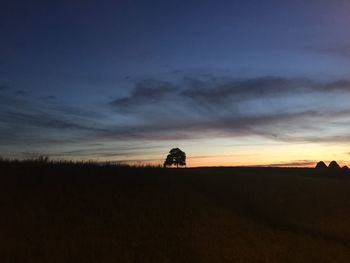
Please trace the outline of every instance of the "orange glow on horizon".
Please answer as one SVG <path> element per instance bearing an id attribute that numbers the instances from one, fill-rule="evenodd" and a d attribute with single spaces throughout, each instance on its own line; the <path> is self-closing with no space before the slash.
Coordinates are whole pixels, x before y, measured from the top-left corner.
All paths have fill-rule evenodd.
<path id="1" fill-rule="evenodd" d="M 187 157 L 187 167 L 224 166 L 264 166 L 287 167 L 315 167 L 316 163 L 323 160 L 327 165 L 334 159 L 340 166 L 346 165 L 350 166 L 349 156 L 349 150 L 346 144 L 316 143 L 296 143 L 280 142 L 264 139 L 258 137 L 256 138 L 250 138 L 246 139 L 242 138 L 238 141 L 230 138 L 218 138 L 209 140 L 187 141 L 178 142 L 173 146 L 179 148 L 185 152 Z M 166 141 L 159 149 L 147 151 L 135 152 L 135 154 L 131 154 L 124 156 L 118 156 L 118 158 L 104 158 L 97 156 L 84 156 L 89 160 L 106 161 L 119 162 L 134 165 L 162 165 L 166 156 L 171 148 Z M 79 159 L 78 155 L 75 159 Z"/>

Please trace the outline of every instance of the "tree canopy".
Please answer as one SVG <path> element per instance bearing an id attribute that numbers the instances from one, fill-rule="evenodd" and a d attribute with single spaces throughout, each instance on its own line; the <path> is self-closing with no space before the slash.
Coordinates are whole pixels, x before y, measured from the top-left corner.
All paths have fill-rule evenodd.
<path id="1" fill-rule="evenodd" d="M 177 167 L 182 166 L 186 166 L 186 156 L 185 152 L 184 152 L 178 148 L 174 148 L 172 149 L 171 149 L 164 162 L 163 166 L 166 167 L 174 165 Z"/>

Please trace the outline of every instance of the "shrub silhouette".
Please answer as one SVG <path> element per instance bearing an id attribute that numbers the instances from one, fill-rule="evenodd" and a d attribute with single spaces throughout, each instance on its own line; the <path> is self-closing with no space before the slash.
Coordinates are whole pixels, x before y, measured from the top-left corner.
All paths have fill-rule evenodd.
<path id="1" fill-rule="evenodd" d="M 166 167 L 174 165 L 178 168 L 179 164 L 181 166 L 186 166 L 186 154 L 178 148 L 175 148 L 171 149 L 164 162 L 163 166 Z"/>

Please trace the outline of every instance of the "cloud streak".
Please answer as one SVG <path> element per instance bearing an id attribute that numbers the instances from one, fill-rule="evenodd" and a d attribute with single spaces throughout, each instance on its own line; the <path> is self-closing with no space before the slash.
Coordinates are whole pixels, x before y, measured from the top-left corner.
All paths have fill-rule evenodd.
<path id="1" fill-rule="evenodd" d="M 95 117 L 92 111 L 64 105 L 51 100 L 38 99 L 20 94 L 16 93 L 12 95 L 0 95 L 0 143 L 4 146 L 11 146 L 45 144 L 49 146 L 53 144 L 78 142 L 80 138 L 84 137 L 88 134 L 92 135 L 94 133 L 104 131 L 97 124 Z"/>
<path id="2" fill-rule="evenodd" d="M 350 98 L 350 80 L 338 80 L 330 82 L 322 82 L 304 78 L 267 77 L 246 79 L 235 79 L 227 77 L 218 77 L 210 76 L 188 77 L 171 81 L 148 79 L 137 82 L 129 95 L 112 99 L 104 105 L 94 107 L 72 106 L 61 103 L 56 99 L 34 98 L 32 94 L 0 94 L 0 142 L 3 146 L 13 149 L 20 146 L 41 145 L 58 149 L 56 155 L 62 154 L 68 156 L 78 155 L 85 156 L 92 154 L 104 157 L 125 157 L 135 155 L 147 155 L 144 146 L 137 145 L 135 149 L 110 148 L 106 146 L 112 142 L 129 144 L 133 142 L 151 142 L 158 145 L 153 152 L 157 152 L 167 141 L 246 137 L 259 136 L 271 140 L 292 143 L 306 142 L 317 143 L 342 143 L 350 141 L 350 107 L 348 102 Z M 59 148 L 63 145 L 69 145 L 68 150 Z M 85 147 L 95 142 L 96 147 Z"/>
<path id="3" fill-rule="evenodd" d="M 147 86 L 143 82 L 137 83 L 129 96 L 113 100 L 111 104 L 116 113 L 139 119 L 142 124 L 114 127 L 104 136 L 111 136 L 128 138 L 140 138 L 160 140 L 209 137 L 214 136 L 227 136 L 231 137 L 240 136 L 258 135 L 278 140 L 289 141 L 337 141 L 347 140 L 349 134 L 338 129 L 334 122 L 346 120 L 350 110 L 347 101 L 350 97 L 350 82 L 346 80 L 339 80 L 325 83 L 307 79 L 295 79 L 276 77 L 265 77 L 244 80 L 223 78 L 197 79 L 184 79 L 175 83 L 147 80 Z M 332 123 L 335 129 L 331 132 L 322 135 L 323 128 Z"/>

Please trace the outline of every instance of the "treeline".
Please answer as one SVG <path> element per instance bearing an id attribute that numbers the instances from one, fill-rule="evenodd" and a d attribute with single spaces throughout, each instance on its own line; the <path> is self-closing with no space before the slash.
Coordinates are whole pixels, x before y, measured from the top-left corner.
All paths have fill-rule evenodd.
<path id="1" fill-rule="evenodd" d="M 98 162 L 96 161 L 84 161 L 62 160 L 52 160 L 47 156 L 40 156 L 36 158 L 25 159 L 21 160 L 17 159 L 12 159 L 0 158 L 0 174 L 7 174 L 11 173 L 22 174 L 32 174 L 36 172 L 42 173 L 53 174 L 66 173 L 81 174 L 104 173 L 110 173 L 112 174 L 121 171 L 140 169 L 144 170 L 151 169 L 158 169 L 163 166 L 157 165 L 145 164 L 131 165 L 126 163 L 111 161 Z"/>

